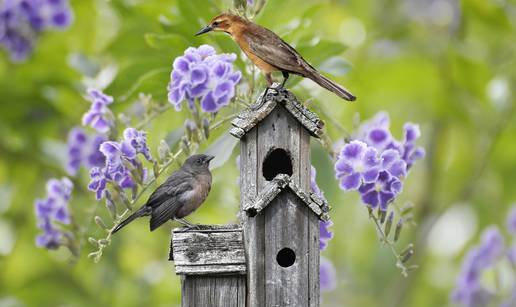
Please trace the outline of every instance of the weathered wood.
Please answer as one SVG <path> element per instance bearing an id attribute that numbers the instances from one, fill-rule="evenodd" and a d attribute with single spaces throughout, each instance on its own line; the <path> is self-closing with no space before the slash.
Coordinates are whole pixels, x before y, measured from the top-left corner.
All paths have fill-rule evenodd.
<path id="1" fill-rule="evenodd" d="M 174 259 L 176 274 L 181 275 L 182 291 L 182 307 L 188 307 L 202 306 L 207 307 L 224 307 L 229 306 L 244 307 L 246 294 L 245 276 L 246 268 L 242 229 L 237 225 L 200 225 L 194 229 L 182 228 L 177 228 L 173 230 L 171 245 L 170 259 Z"/>
<path id="2" fill-rule="evenodd" d="M 251 200 L 248 204 L 244 206 L 244 211 L 246 211 L 250 216 L 254 216 L 262 211 L 281 191 L 290 181 L 290 177 L 285 174 L 278 174 L 272 181 L 268 182 L 264 188 L 257 197 L 257 200 Z"/>
<path id="3" fill-rule="evenodd" d="M 245 274 L 245 258 L 242 229 L 235 225 L 224 225 L 220 226 L 214 225 L 207 227 L 203 225 L 196 229 L 175 228 L 173 233 L 171 257 L 174 261 L 176 274 L 192 275 L 211 274 Z"/>
<path id="4" fill-rule="evenodd" d="M 257 104 L 250 107 L 241 112 L 232 122 L 233 127 L 230 131 L 230 134 L 238 138 L 242 138 L 242 136 L 253 128 L 272 112 L 276 107 L 277 103 L 282 104 L 285 109 L 314 137 L 320 137 L 322 134 L 323 122 L 319 119 L 317 115 L 309 110 L 300 103 L 293 94 L 280 87 L 278 83 L 275 84 L 263 92 L 258 99 Z"/>
<path id="5" fill-rule="evenodd" d="M 252 218 L 245 214 L 240 214 L 241 221 L 244 231 L 244 245 L 246 254 L 247 268 L 247 306 L 260 306 L 260 302 L 259 298 L 265 297 L 265 272 L 264 268 L 265 256 L 264 252 L 265 240 L 263 231 L 264 223 L 264 215 L 258 215 Z M 241 141 L 240 166 L 240 183 L 241 211 L 244 212 L 244 206 L 256 198 L 258 191 L 258 187 L 257 182 L 260 175 L 259 170 L 258 153 L 257 126 L 248 132 Z"/>
<path id="6" fill-rule="evenodd" d="M 263 209 L 262 213 L 251 217 L 244 214 L 243 223 L 248 272 L 247 282 L 248 292 L 247 297 L 248 306 L 318 306 L 319 302 L 319 257 L 318 250 L 319 228 L 318 215 L 312 211 L 322 212 L 320 206 L 310 198 L 310 194 L 302 191 L 309 191 L 310 169 L 309 144 L 311 131 L 294 115 L 300 116 L 301 112 L 293 114 L 281 103 L 260 122 L 242 139 L 241 154 L 241 205 L 243 210 L 263 194 L 270 203 L 264 207 L 259 202 L 257 207 Z M 287 152 L 292 162 L 292 175 L 289 182 L 295 184 L 293 191 L 289 184 L 284 186 L 278 194 L 277 187 L 263 177 L 263 163 L 269 153 L 276 148 L 281 148 Z M 284 248 L 290 249 L 295 255 L 295 263 L 286 267 L 280 266 L 277 259 Z M 257 155 L 253 154 L 251 150 L 257 150 Z M 272 198 L 266 196 L 277 194 Z M 244 153 L 246 158 L 242 159 Z M 302 195 L 302 199 L 297 194 Z"/>
<path id="7" fill-rule="evenodd" d="M 303 204 L 309 207 L 316 215 L 322 219 L 322 215 L 328 211 L 328 207 L 326 201 L 317 195 L 306 192 L 302 189 L 286 174 L 278 174 L 274 179 L 266 183 L 264 187 L 257 196 L 256 199 L 251 198 L 249 203 L 243 205 L 243 210 L 252 217 L 258 214 L 273 201 L 282 190 L 289 189 L 296 195 L 299 197 Z M 301 180 L 300 176 L 299 180 Z"/>
<path id="8" fill-rule="evenodd" d="M 244 275 L 233 275 L 227 276 L 223 275 L 221 276 L 182 276 L 181 282 L 182 284 L 182 307 L 242 307 L 246 306 L 245 302 L 246 298 L 246 279 Z"/>

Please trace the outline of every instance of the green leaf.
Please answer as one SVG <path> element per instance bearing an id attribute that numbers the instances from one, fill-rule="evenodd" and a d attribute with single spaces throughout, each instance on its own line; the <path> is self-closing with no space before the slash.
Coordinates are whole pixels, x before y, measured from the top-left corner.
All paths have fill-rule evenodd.
<path id="1" fill-rule="evenodd" d="M 221 136 L 208 147 L 204 153 L 215 156 L 212 162 L 210 163 L 211 169 L 215 169 L 225 164 L 226 161 L 230 158 L 235 147 L 238 142 L 236 138 L 232 136 L 228 133 L 226 133 Z"/>

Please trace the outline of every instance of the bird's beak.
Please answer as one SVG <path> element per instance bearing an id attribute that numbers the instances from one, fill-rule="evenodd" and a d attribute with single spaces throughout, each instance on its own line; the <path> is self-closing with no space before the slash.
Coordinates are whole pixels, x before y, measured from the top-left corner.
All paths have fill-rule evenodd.
<path id="1" fill-rule="evenodd" d="M 209 162 L 215 158 L 215 156 L 208 156 L 206 159 L 207 162 Z"/>
<path id="2" fill-rule="evenodd" d="M 212 31 L 214 29 L 209 25 L 206 26 L 197 32 L 195 35 L 196 36 Z"/>

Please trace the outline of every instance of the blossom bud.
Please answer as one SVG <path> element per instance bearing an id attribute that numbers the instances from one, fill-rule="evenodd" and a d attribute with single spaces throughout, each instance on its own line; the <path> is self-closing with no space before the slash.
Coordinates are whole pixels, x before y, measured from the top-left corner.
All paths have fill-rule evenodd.
<path id="1" fill-rule="evenodd" d="M 163 161 L 169 156 L 171 151 L 169 146 L 168 145 L 164 140 L 161 140 L 158 147 L 158 155 L 160 160 Z"/>
<path id="2" fill-rule="evenodd" d="M 394 239 L 395 243 L 399 238 L 403 225 L 403 218 L 400 218 L 397 223 L 395 231 Z"/>
<path id="3" fill-rule="evenodd" d="M 386 238 L 389 234 L 391 230 L 392 226 L 393 219 L 394 213 L 392 210 L 389 214 L 389 215 L 385 224 L 384 233 Z"/>
<path id="4" fill-rule="evenodd" d="M 106 207 L 108 210 L 112 219 L 115 219 L 116 217 L 116 207 L 113 201 L 109 199 L 106 198 Z"/>
<path id="5" fill-rule="evenodd" d="M 206 139 L 208 139 L 210 134 L 210 123 L 208 119 L 206 118 L 204 118 L 202 123 L 204 135 Z"/>
<path id="6" fill-rule="evenodd" d="M 98 247 L 99 243 L 98 242 L 95 238 L 91 237 L 89 237 L 88 240 L 88 242 L 92 245 L 96 247 Z"/>
<path id="7" fill-rule="evenodd" d="M 104 229 L 107 230 L 109 229 L 103 221 L 100 216 L 95 216 L 94 221 L 95 219 L 95 222 L 99 227 Z"/>

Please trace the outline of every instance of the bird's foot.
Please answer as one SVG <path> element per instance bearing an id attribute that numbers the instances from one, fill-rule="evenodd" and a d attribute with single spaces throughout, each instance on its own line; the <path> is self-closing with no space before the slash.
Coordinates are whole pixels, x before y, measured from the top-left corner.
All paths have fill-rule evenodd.
<path id="1" fill-rule="evenodd" d="M 255 111 L 259 109 L 263 106 L 266 101 L 271 100 L 272 100 L 274 96 L 278 94 L 278 90 L 282 89 L 281 88 L 280 86 L 272 87 L 272 85 L 267 87 L 264 93 L 259 99 L 256 103 L 252 104 L 250 107 L 251 110 Z"/>
<path id="2" fill-rule="evenodd" d="M 182 218 L 175 218 L 173 219 L 183 225 L 186 230 L 188 230 L 197 229 L 199 225 L 195 224 L 193 224 Z"/>
<path id="3" fill-rule="evenodd" d="M 189 226 L 184 227 L 186 231 L 187 230 L 198 230 L 200 229 L 199 225 L 194 224 Z"/>

